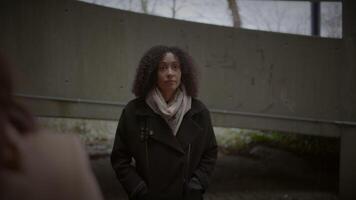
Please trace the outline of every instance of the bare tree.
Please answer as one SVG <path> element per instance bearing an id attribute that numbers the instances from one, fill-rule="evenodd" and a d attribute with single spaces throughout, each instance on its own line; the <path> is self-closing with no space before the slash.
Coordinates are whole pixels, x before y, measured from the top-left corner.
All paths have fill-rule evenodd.
<path id="1" fill-rule="evenodd" d="M 171 11 L 172 9 L 172 18 L 175 18 L 176 16 L 176 10 L 177 12 L 176 8 L 177 4 L 176 6 L 176 0 L 172 0 L 172 5 L 173 3 L 172 7 Z"/>
<path id="2" fill-rule="evenodd" d="M 172 5 L 171 9 L 172 13 L 172 18 L 176 18 L 177 16 L 178 11 L 182 9 L 185 6 L 186 0 L 172 0 Z M 179 5 L 178 3 L 179 1 Z"/>
<path id="3" fill-rule="evenodd" d="M 149 13 L 148 8 L 148 0 L 141 0 L 141 9 L 143 13 Z"/>
<path id="4" fill-rule="evenodd" d="M 236 0 L 226 0 L 228 1 L 228 5 L 231 12 L 233 23 L 233 27 L 237 28 L 241 27 L 241 21 L 240 17 L 239 10 Z"/>
<path id="5" fill-rule="evenodd" d="M 157 5 L 157 0 L 140 0 L 141 12 L 145 13 L 146 14 L 153 14 L 155 13 L 156 3 Z M 149 8 L 150 6 L 151 4 L 151 9 Z"/>

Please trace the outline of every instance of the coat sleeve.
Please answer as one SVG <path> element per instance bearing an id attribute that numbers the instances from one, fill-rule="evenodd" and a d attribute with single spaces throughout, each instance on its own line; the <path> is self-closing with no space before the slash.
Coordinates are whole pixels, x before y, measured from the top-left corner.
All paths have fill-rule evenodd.
<path id="1" fill-rule="evenodd" d="M 114 170 L 118 179 L 122 185 L 129 197 L 132 198 L 142 191 L 144 191 L 147 187 L 143 180 L 138 174 L 135 167 L 132 164 L 132 155 L 128 147 L 126 137 L 127 136 L 126 125 L 125 109 L 124 109 L 120 118 L 115 137 L 114 144 L 111 156 L 111 163 Z"/>
<path id="2" fill-rule="evenodd" d="M 209 184 L 209 180 L 215 167 L 216 162 L 217 158 L 218 149 L 217 148 L 217 144 L 213 128 L 211 123 L 210 114 L 208 110 L 204 113 L 204 117 L 206 120 L 207 125 L 206 128 L 207 133 L 206 135 L 207 139 L 205 145 L 205 149 L 203 154 L 200 160 L 198 167 L 194 172 L 193 176 L 197 177 L 204 191 L 205 190 L 206 190 Z"/>

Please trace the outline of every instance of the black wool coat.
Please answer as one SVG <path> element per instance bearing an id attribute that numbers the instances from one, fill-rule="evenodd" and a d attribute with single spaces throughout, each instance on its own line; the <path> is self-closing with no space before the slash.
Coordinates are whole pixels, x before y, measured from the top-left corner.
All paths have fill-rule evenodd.
<path id="1" fill-rule="evenodd" d="M 166 122 L 161 116 L 157 114 L 148 106 L 143 98 L 138 98 L 129 102 L 126 106 L 121 115 L 116 133 L 114 145 L 111 156 L 111 162 L 118 179 L 127 193 L 130 199 L 170 199 L 202 199 L 202 194 L 208 186 L 209 180 L 215 166 L 217 158 L 217 144 L 210 118 L 209 112 L 205 106 L 199 100 L 192 98 L 192 108 L 185 114 L 176 136 L 174 136 L 172 131 Z"/>

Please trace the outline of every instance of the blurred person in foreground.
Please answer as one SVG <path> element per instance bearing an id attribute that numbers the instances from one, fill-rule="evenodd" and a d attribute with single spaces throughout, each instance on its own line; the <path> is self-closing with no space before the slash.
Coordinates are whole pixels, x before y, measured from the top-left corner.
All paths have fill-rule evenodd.
<path id="1" fill-rule="evenodd" d="M 130 199 L 143 200 L 198 200 L 203 199 L 203 194 L 207 188 L 217 159 L 217 145 L 208 110 L 202 102 L 197 99 L 197 78 L 195 66 L 191 57 L 184 51 L 177 47 L 155 46 L 148 50 L 142 58 L 137 69 L 135 80 L 133 84 L 133 92 L 137 98 L 129 102 L 122 112 L 116 133 L 114 145 L 111 157 L 112 166 Z"/>
<path id="2" fill-rule="evenodd" d="M 12 78 L 9 65 L 0 54 L 0 200 L 22 200 L 22 199 L 35 200 L 102 200 L 102 196 L 92 172 L 90 168 L 87 156 L 79 139 L 71 135 L 55 134 L 45 130 L 41 130 L 36 123 L 33 115 L 18 103 L 14 100 Z"/>

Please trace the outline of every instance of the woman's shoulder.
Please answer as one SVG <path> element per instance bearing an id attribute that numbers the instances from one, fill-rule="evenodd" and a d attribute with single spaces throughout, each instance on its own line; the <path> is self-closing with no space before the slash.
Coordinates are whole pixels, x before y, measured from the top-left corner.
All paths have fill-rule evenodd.
<path id="1" fill-rule="evenodd" d="M 62 168 L 64 163 L 73 163 L 74 162 L 82 164 L 81 162 L 87 162 L 86 160 L 88 155 L 86 153 L 85 148 L 78 136 L 72 134 L 66 133 L 57 133 L 46 129 L 42 129 L 37 132 L 26 138 L 27 139 L 27 143 L 31 145 L 31 148 L 39 154 L 44 157 L 56 157 L 58 164 L 62 163 Z"/>
<path id="2" fill-rule="evenodd" d="M 72 147 L 82 147 L 82 145 L 80 139 L 75 135 L 68 133 L 59 133 L 46 129 L 41 129 L 27 138 L 28 142 L 30 142 L 34 144 L 41 144 L 41 145 L 50 147 L 55 146 L 51 148 L 56 148 L 56 146 L 62 146 L 67 147 L 65 146 Z"/>
<path id="3" fill-rule="evenodd" d="M 145 99 L 141 97 L 137 98 L 135 98 L 131 100 L 126 104 L 125 108 L 127 108 L 136 107 L 146 101 L 145 100 Z"/>
<path id="4" fill-rule="evenodd" d="M 126 104 L 125 108 L 124 108 L 126 112 L 130 113 L 134 113 L 138 111 L 136 110 L 140 110 L 145 109 L 146 105 L 145 99 L 141 97 L 140 98 L 136 98 L 131 100 Z"/>
<path id="5" fill-rule="evenodd" d="M 196 98 L 192 98 L 192 109 L 199 111 L 208 111 L 208 109 L 204 103 L 200 100 Z"/>
<path id="6" fill-rule="evenodd" d="M 31 187 L 35 193 L 41 193 L 41 196 L 45 197 L 53 196 L 53 199 L 71 199 L 74 197 L 79 197 L 75 199 L 102 199 L 100 191 L 90 167 L 88 156 L 83 145 L 77 136 L 67 133 L 56 133 L 52 131 L 44 129 L 42 129 L 23 137 L 18 138 L 22 141 L 18 143 L 18 147 L 21 157 L 22 167 L 27 175 L 21 178 L 21 179 L 31 184 Z"/>

